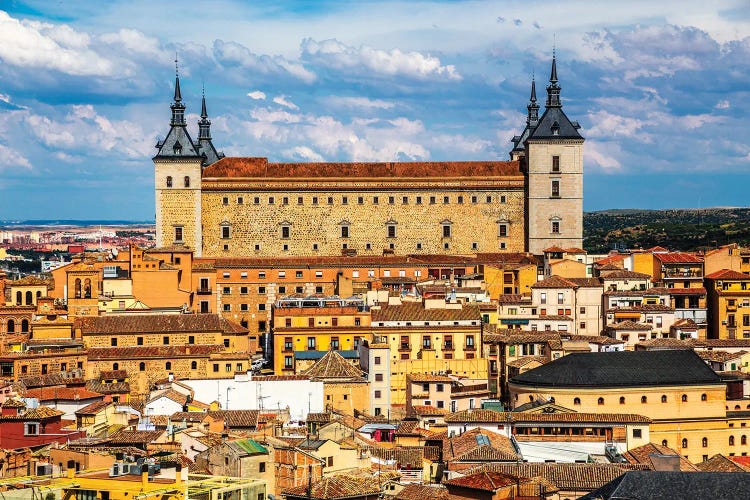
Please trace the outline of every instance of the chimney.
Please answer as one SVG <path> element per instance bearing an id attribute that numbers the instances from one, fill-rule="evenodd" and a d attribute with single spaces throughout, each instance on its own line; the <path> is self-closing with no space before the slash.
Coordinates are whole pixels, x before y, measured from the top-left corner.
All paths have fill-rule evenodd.
<path id="1" fill-rule="evenodd" d="M 142 488 L 145 492 L 148 486 L 149 473 L 148 472 L 148 464 L 144 463 L 141 467 L 141 472 Z"/>

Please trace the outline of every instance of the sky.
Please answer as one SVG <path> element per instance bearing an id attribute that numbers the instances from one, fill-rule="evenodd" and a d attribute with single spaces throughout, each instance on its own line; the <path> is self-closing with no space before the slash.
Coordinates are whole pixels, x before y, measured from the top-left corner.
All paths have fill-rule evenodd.
<path id="1" fill-rule="evenodd" d="M 195 139 L 202 88 L 205 92 L 215 147 L 229 156 L 266 156 L 271 161 L 507 160 L 511 138 L 523 130 L 532 76 L 536 77 L 538 93 L 544 96 L 554 47 L 564 112 L 581 123 L 584 138 L 584 209 L 747 206 L 750 177 L 750 9 L 746 0 L 610 1 L 350 1 L 337 0 L 253 2 L 225 0 L 207 2 L 147 0 L 95 2 L 88 0 L 0 0 L 0 219 L 154 219 L 153 145 L 168 132 L 176 56 L 190 131 Z"/>

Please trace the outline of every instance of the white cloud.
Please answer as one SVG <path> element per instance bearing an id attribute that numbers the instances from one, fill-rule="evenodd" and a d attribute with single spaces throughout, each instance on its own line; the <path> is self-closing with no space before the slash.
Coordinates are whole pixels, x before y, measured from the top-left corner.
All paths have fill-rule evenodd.
<path id="1" fill-rule="evenodd" d="M 314 162 L 321 162 L 324 160 L 322 156 L 307 146 L 299 146 L 282 151 L 282 156 L 293 161 Z"/>
<path id="2" fill-rule="evenodd" d="M 252 52 L 246 47 L 236 42 L 226 42 L 222 40 L 216 40 L 213 45 L 213 56 L 219 64 L 227 68 L 239 67 L 270 75 L 289 75 L 306 83 L 311 83 L 316 80 L 316 75 L 299 63 L 288 60 L 280 56 L 259 55 Z"/>
<path id="3" fill-rule="evenodd" d="M 713 106 L 717 109 L 729 109 L 730 107 L 730 102 L 727 100 L 722 100 L 718 102 L 717 102 L 715 106 Z"/>
<path id="4" fill-rule="evenodd" d="M 0 11 L 0 58 L 7 64 L 27 68 L 38 68 L 51 69 L 75 76 L 112 76 L 116 71 L 115 65 L 109 60 L 101 56 L 90 47 L 90 39 L 88 35 L 76 32 L 68 26 L 18 20 L 13 18 L 4 11 Z"/>
<path id="5" fill-rule="evenodd" d="M 258 90 L 247 93 L 247 96 L 255 100 L 265 100 L 266 98 L 266 94 L 259 90 Z"/>
<path id="6" fill-rule="evenodd" d="M 0 170 L 4 168 L 12 168 L 19 167 L 30 170 L 33 168 L 31 162 L 23 155 L 17 151 L 2 144 L 0 144 Z"/>
<path id="7" fill-rule="evenodd" d="M 288 108 L 294 110 L 299 110 L 298 106 L 289 100 L 288 101 L 288 96 L 282 95 L 280 95 L 273 98 L 273 102 L 280 105 Z"/>
<path id="8" fill-rule="evenodd" d="M 644 142 L 653 142 L 651 136 L 643 132 L 643 128 L 646 124 L 641 120 L 633 118 L 614 114 L 604 110 L 599 110 L 589 114 L 588 121 L 594 125 L 587 132 L 587 137 L 611 138 L 619 136 L 622 137 L 634 138 Z"/>
<path id="9" fill-rule="evenodd" d="M 605 144 L 594 141 L 587 141 L 586 150 L 587 162 L 591 162 L 605 172 L 612 173 L 621 170 L 622 166 L 620 162 L 613 154 L 621 153 L 619 145 L 612 143 Z"/>
<path id="10" fill-rule="evenodd" d="M 384 75 L 397 75 L 420 79 L 434 78 L 457 81 L 463 79 L 453 65 L 443 65 L 438 57 L 415 52 L 403 52 L 397 48 L 387 51 L 376 49 L 362 44 L 359 48 L 349 46 L 335 39 L 317 41 L 310 38 L 302 40 L 301 49 L 303 59 L 320 65 L 339 70 L 365 74 L 370 71 Z"/>
<path id="11" fill-rule="evenodd" d="M 349 108 L 370 109 L 391 109 L 396 105 L 392 102 L 380 99 L 372 99 L 365 97 L 331 96 L 325 100 L 330 105 Z"/>

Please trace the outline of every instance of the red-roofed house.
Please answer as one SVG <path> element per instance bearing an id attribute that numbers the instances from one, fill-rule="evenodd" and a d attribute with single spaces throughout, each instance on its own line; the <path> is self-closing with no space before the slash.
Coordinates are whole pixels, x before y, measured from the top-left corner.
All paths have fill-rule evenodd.
<path id="1" fill-rule="evenodd" d="M 44 406 L 29 409 L 23 402 L 13 399 L 8 399 L 2 405 L 0 412 L 0 449 L 38 448 L 53 443 L 66 443 L 70 440 L 74 440 L 86 436 L 80 431 L 63 428 L 62 416 L 64 412 Z"/>
<path id="2" fill-rule="evenodd" d="M 750 275 L 728 269 L 723 269 L 710 274 L 705 277 L 709 321 L 707 331 L 708 338 L 725 339 L 750 338 Z"/>

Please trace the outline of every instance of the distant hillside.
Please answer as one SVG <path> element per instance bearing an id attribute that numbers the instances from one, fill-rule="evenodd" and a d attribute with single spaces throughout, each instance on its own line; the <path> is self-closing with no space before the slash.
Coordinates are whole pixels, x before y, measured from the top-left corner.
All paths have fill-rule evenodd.
<path id="1" fill-rule="evenodd" d="M 658 245 L 675 250 L 691 251 L 711 248 L 733 242 L 750 247 L 750 208 L 708 208 L 699 209 L 641 210 L 634 209 L 598 211 L 584 214 L 584 248 L 591 253 L 605 253 L 617 246 L 621 248 L 647 248 Z"/>

